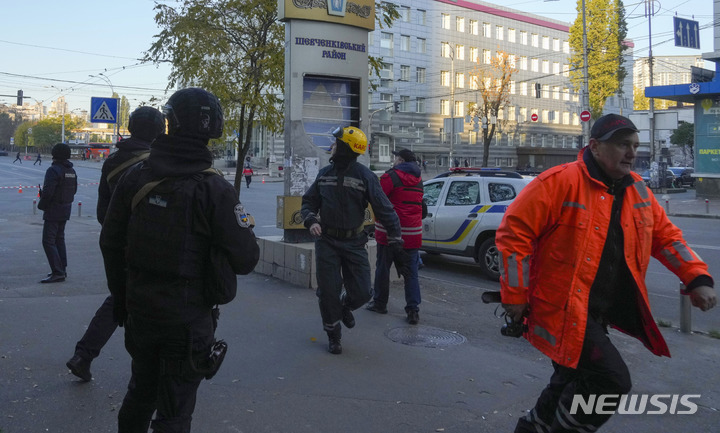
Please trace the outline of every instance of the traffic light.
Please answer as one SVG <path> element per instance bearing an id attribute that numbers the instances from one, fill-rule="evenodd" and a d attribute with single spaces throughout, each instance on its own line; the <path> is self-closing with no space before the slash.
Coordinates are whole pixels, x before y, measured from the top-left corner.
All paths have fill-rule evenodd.
<path id="1" fill-rule="evenodd" d="M 22 106 L 23 104 L 23 90 L 18 90 L 17 93 L 17 104 L 18 106 Z"/>
<path id="2" fill-rule="evenodd" d="M 535 90 L 536 98 L 541 98 L 541 84 L 539 83 L 535 83 Z"/>
<path id="3" fill-rule="evenodd" d="M 394 112 L 397 113 L 399 112 L 400 104 L 397 100 L 395 103 L 394 101 Z"/>

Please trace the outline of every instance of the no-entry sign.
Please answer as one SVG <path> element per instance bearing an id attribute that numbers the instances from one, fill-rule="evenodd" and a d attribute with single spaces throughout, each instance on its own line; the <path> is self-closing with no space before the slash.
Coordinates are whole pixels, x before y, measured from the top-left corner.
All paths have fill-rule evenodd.
<path id="1" fill-rule="evenodd" d="M 581 112 L 580 119 L 585 122 L 589 121 L 591 117 L 591 113 L 588 111 L 586 110 Z"/>
<path id="2" fill-rule="evenodd" d="M 534 122 L 536 122 L 538 119 L 538 115 L 535 113 L 534 112 L 531 116 L 531 120 Z"/>

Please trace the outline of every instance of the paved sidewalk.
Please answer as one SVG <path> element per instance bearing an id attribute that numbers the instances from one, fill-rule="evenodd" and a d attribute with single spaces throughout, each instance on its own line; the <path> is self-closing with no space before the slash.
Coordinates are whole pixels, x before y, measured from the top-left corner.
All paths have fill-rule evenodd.
<path id="1" fill-rule="evenodd" d="M 552 373 L 548 360 L 523 340 L 500 336 L 501 319 L 493 317 L 494 306 L 481 304 L 482 281 L 472 287 L 422 278 L 423 298 L 419 327 L 404 323 L 402 288 L 393 284 L 387 316 L 360 310 L 356 313 L 357 327 L 343 331 L 343 355 L 329 355 L 314 292 L 256 274 L 239 278 L 238 299 L 223 308 L 217 335 L 229 342 L 229 353 L 219 374 L 201 385 L 193 423 L 195 432 L 233 432 L 326 433 L 511 432 L 518 416 L 531 407 Z M 73 218 L 68 223 L 67 233 L 70 268 L 67 282 L 49 285 L 38 284 L 40 270 L 46 269 L 45 257 L 36 239 L 42 216 L 7 218 L 2 227 L 0 273 L 0 430 L 4 433 L 35 432 L 116 432 L 116 417 L 127 386 L 130 364 L 120 328 L 93 366 L 94 381 L 82 384 L 64 368 L 72 349 L 107 292 L 98 246 L 99 224 L 91 217 Z M 674 358 L 656 358 L 634 339 L 612 331 L 612 338 L 628 363 L 636 394 L 701 394 L 695 415 L 620 415 L 612 418 L 602 433 L 716 432 L 720 419 L 720 341 L 700 334 L 686 335 L 669 328 L 662 328 Z"/>

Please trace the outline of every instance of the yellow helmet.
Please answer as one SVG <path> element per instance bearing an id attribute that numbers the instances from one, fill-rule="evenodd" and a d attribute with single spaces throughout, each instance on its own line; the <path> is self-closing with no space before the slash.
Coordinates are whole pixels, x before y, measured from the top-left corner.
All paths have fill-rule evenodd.
<path id="1" fill-rule="evenodd" d="M 336 128 L 333 132 L 333 136 L 347 144 L 353 152 L 362 155 L 366 153 L 368 141 L 364 132 L 358 128 L 350 126 L 345 128 L 341 127 Z"/>

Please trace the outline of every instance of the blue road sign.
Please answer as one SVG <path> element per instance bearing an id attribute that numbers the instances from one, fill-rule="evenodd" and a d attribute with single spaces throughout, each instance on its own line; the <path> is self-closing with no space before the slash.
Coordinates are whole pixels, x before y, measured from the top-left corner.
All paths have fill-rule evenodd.
<path id="1" fill-rule="evenodd" d="M 114 98 L 91 97 L 91 123 L 103 123 L 116 124 L 118 117 L 118 99 Z"/>
<path id="2" fill-rule="evenodd" d="M 699 25 L 697 21 L 673 17 L 675 46 L 697 49 L 700 49 L 700 44 Z"/>

